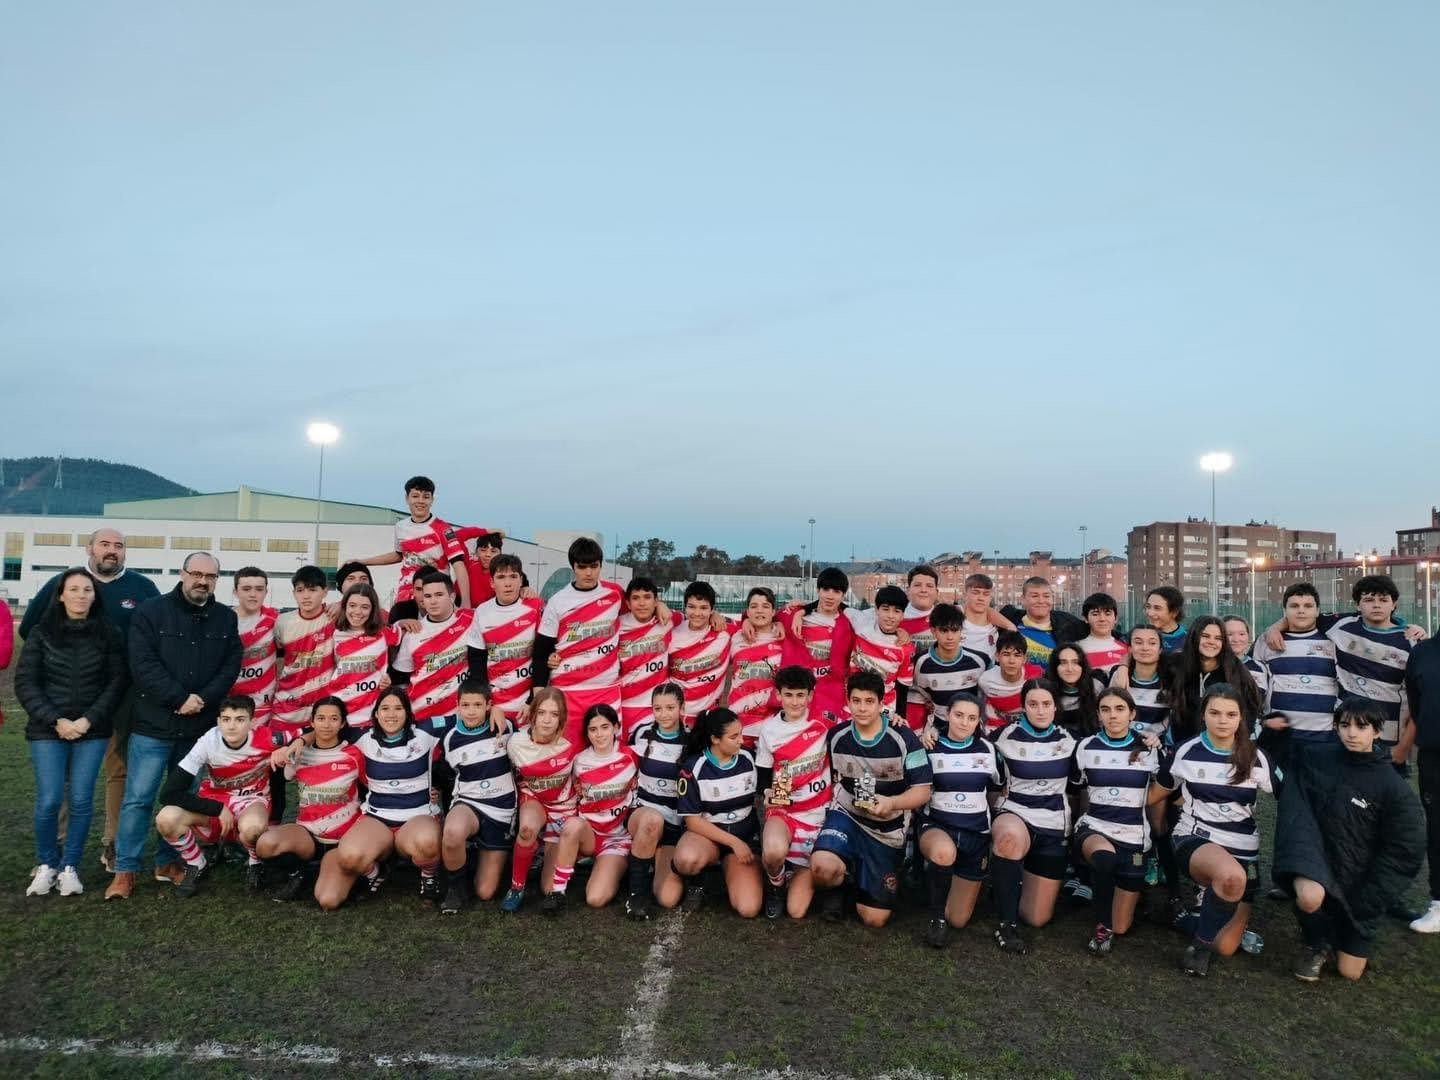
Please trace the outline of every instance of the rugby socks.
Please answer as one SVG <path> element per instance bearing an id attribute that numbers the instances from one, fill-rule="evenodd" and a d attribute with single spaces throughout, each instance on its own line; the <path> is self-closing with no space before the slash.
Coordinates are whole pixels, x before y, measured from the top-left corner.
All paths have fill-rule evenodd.
<path id="1" fill-rule="evenodd" d="M 574 872 L 574 865 L 570 866 L 556 866 L 553 879 L 553 892 L 563 895 L 566 891 L 569 882 Z"/>
<path id="2" fill-rule="evenodd" d="M 167 841 L 187 865 L 203 868 L 206 864 L 206 860 L 197 840 L 193 829 L 186 829 L 180 837 L 172 839 L 167 837 Z"/>
<path id="3" fill-rule="evenodd" d="M 927 875 L 929 910 L 931 919 L 943 919 L 953 876 L 952 867 L 929 864 Z"/>
<path id="4" fill-rule="evenodd" d="M 1220 899 L 1213 889 L 1207 889 L 1200 909 L 1198 925 L 1195 936 L 1197 940 L 1208 946 L 1212 944 L 1218 935 L 1228 923 L 1236 910 L 1238 903 L 1233 901 L 1227 901 Z"/>
<path id="5" fill-rule="evenodd" d="M 1304 943 L 1308 949 L 1323 950 L 1328 946 L 1330 937 L 1330 921 L 1323 908 L 1314 912 L 1305 912 L 1297 905 L 1294 909 Z"/>
<path id="6" fill-rule="evenodd" d="M 517 841 L 513 847 L 511 886 L 513 890 L 524 891 L 530 870 L 539 847 L 538 842 L 526 845 Z"/>
<path id="7" fill-rule="evenodd" d="M 436 871 L 440 864 L 438 860 L 423 864 L 415 863 L 422 879 L 432 879 L 436 877 Z"/>
<path id="8" fill-rule="evenodd" d="M 646 858 L 630 855 L 628 867 L 628 891 L 630 896 L 637 896 L 645 894 L 654 865 L 654 857 Z"/>
<path id="9" fill-rule="evenodd" d="M 1115 882 L 1116 855 L 1113 851 L 1101 849 L 1094 852 L 1089 859 L 1089 865 L 1094 907 L 1097 924 L 1111 930 Z"/>
<path id="10" fill-rule="evenodd" d="M 253 844 L 242 844 L 247 854 L 247 865 L 258 865 L 261 861 L 257 854 Z"/>
<path id="11" fill-rule="evenodd" d="M 1174 897 L 1179 895 L 1180 879 L 1178 863 L 1171 836 L 1169 834 L 1155 838 L 1155 853 L 1165 880 L 1165 884 L 1170 896 Z"/>
<path id="12" fill-rule="evenodd" d="M 995 856 L 991 860 L 990 870 L 993 891 L 999 919 L 1002 924 L 1018 924 L 1018 910 L 1022 886 L 1023 860 L 1006 859 Z"/>

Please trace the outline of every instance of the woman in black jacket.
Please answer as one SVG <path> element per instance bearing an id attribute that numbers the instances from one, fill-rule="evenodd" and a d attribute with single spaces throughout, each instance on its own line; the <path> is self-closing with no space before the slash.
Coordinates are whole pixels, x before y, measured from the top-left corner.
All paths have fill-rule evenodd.
<path id="1" fill-rule="evenodd" d="M 1292 893 L 1305 947 L 1293 971 L 1302 981 L 1316 981 L 1333 948 L 1339 973 L 1352 981 L 1363 973 L 1382 915 L 1402 896 L 1421 867 L 1425 854 L 1424 820 L 1419 800 L 1375 741 L 1387 716 L 1378 704 L 1349 697 L 1337 707 L 1334 721 L 1341 745 L 1309 746 L 1295 758 L 1280 800 L 1276 831 L 1275 880 Z"/>
<path id="2" fill-rule="evenodd" d="M 97 582 L 86 569 L 76 568 L 65 572 L 53 593 L 51 603 L 22 649 L 15 677 L 15 694 L 28 716 L 26 731 L 37 787 L 34 823 L 38 867 L 26 895 L 46 895 L 58 882 L 60 895 L 75 895 L 84 891 L 77 872 L 91 821 L 95 783 L 112 730 L 112 718 L 128 682 L 124 642 L 97 602 Z M 69 818 L 62 852 L 59 846 L 57 816 L 69 778 Z"/>

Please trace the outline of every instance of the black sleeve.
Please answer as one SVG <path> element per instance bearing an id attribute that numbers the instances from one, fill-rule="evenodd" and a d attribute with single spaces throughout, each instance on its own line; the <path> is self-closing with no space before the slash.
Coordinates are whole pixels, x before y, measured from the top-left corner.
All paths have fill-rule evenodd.
<path id="1" fill-rule="evenodd" d="M 52 729 L 60 716 L 59 710 L 49 699 L 43 689 L 43 656 L 45 649 L 43 634 L 33 634 L 26 637 L 22 646 L 14 677 L 14 693 L 21 706 L 31 719 Z"/>
<path id="2" fill-rule="evenodd" d="M 388 667 L 391 683 L 395 687 L 402 688 L 408 686 L 412 677 L 413 672 L 402 671 L 390 663 Z"/>
<path id="3" fill-rule="evenodd" d="M 537 633 L 534 640 L 532 655 L 532 687 L 539 688 L 548 686 L 550 678 L 550 670 L 548 664 L 549 657 L 553 654 L 556 642 L 555 638 Z"/>
<path id="4" fill-rule="evenodd" d="M 19 636 L 28 642 L 40 620 L 42 614 L 48 608 L 60 575 L 57 575 L 42 585 L 28 605 L 25 615 L 22 619 L 18 628 Z"/>
<path id="5" fill-rule="evenodd" d="M 1088 623 L 1068 612 L 1056 612 L 1052 616 L 1057 644 L 1077 642 L 1089 635 L 1089 628 Z"/>
<path id="6" fill-rule="evenodd" d="M 757 782 L 757 798 L 763 801 L 765 790 L 771 787 L 773 783 L 774 770 L 773 767 L 762 767 L 756 766 Z"/>
<path id="7" fill-rule="evenodd" d="M 175 805 L 189 812 L 214 817 L 218 816 L 223 808 L 222 804 L 216 801 L 202 798 L 191 792 L 196 776 L 176 764 L 160 793 L 160 806 Z"/>
<path id="8" fill-rule="evenodd" d="M 487 650 L 467 647 L 468 678 L 488 684 L 487 665 Z"/>
<path id="9" fill-rule="evenodd" d="M 1014 605 L 1005 605 L 998 610 L 1000 614 L 1018 627 L 1025 614 L 1024 610 Z"/>
<path id="10" fill-rule="evenodd" d="M 207 707 L 214 706 L 227 695 L 239 675 L 243 653 L 235 615 L 224 610 L 216 617 L 226 625 L 225 647 L 224 654 L 209 681 L 195 691 Z"/>
<path id="11" fill-rule="evenodd" d="M 107 680 L 96 700 L 88 707 L 84 715 L 89 719 L 92 725 L 109 723 L 124 693 L 129 678 L 125 645 L 117 629 L 107 621 L 102 628 L 105 641 Z"/>
<path id="12" fill-rule="evenodd" d="M 896 715 L 901 721 L 905 721 L 907 717 L 906 710 L 908 699 L 908 687 L 904 684 L 897 681 L 895 686 L 896 692 Z"/>

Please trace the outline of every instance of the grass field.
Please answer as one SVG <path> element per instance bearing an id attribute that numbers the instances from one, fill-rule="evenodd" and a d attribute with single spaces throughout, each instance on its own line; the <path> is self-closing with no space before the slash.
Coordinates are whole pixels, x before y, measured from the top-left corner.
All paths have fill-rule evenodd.
<path id="1" fill-rule="evenodd" d="M 1440 938 L 1422 938 L 1393 922 L 1364 981 L 1299 984 L 1288 972 L 1298 940 L 1288 908 L 1261 899 L 1254 924 L 1266 937 L 1265 955 L 1217 962 L 1207 980 L 1186 979 L 1175 966 L 1183 941 L 1172 931 L 1142 923 L 1104 963 L 1086 955 L 1087 911 L 1067 909 L 1050 928 L 1030 932 L 1031 953 L 1011 961 L 991 943 L 988 904 L 943 953 L 922 946 L 923 913 L 910 907 L 884 932 L 849 924 L 743 922 L 716 907 L 636 925 L 616 907 L 597 913 L 574 908 L 556 923 L 531 911 L 506 919 L 490 904 L 446 920 L 419 907 L 411 876 L 397 876 L 385 898 L 327 915 L 310 905 L 281 905 L 242 893 L 239 867 L 220 867 L 188 903 L 143 875 L 133 900 L 106 905 L 98 859 L 99 811 L 80 898 L 27 898 L 33 788 L 20 715 L 6 681 L 0 693 L 9 720 L 0 734 L 0 1075 L 195 1077 L 374 1075 L 503 1077 L 590 1076 L 1136 1076 L 1399 1077 L 1440 1073 Z"/>

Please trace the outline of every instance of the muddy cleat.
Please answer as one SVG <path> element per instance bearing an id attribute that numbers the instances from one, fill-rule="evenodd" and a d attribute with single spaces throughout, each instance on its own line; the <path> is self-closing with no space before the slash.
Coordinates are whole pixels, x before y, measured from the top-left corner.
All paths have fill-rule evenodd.
<path id="1" fill-rule="evenodd" d="M 834 923 L 842 921 L 844 917 L 844 899 L 840 889 L 836 888 L 828 891 L 822 896 L 821 917 L 826 921 Z"/>
<path id="2" fill-rule="evenodd" d="M 542 914 L 553 917 L 559 916 L 565 910 L 566 902 L 566 894 L 561 892 L 553 892 L 543 896 L 539 909 Z"/>
<path id="3" fill-rule="evenodd" d="M 690 885 L 686 891 L 682 903 L 682 910 L 687 913 L 695 913 L 703 907 L 705 900 L 705 889 L 703 885 Z"/>
<path id="4" fill-rule="evenodd" d="M 1197 941 L 1187 947 L 1182 957 L 1181 968 L 1184 973 L 1199 977 L 1207 976 L 1212 954 L 1209 947 Z"/>
<path id="5" fill-rule="evenodd" d="M 1094 956 L 1103 958 L 1110 955 L 1113 945 L 1113 930 L 1102 925 L 1097 925 L 1087 946 L 1088 951 Z"/>
<path id="6" fill-rule="evenodd" d="M 157 882 L 171 884 L 178 887 L 187 877 L 187 870 L 179 863 L 173 862 L 155 866 L 154 873 L 154 878 Z"/>
<path id="7" fill-rule="evenodd" d="M 651 919 L 651 909 L 649 898 L 643 893 L 627 895 L 625 906 L 625 913 L 628 918 L 639 921 Z"/>
<path id="8" fill-rule="evenodd" d="M 432 905 L 440 901 L 440 885 L 437 877 L 422 875 L 420 879 L 419 894 L 422 902 Z"/>
<path id="9" fill-rule="evenodd" d="M 263 891 L 266 883 L 265 876 L 265 866 L 261 863 L 247 864 L 245 879 L 245 885 L 247 892 L 254 894 Z"/>
<path id="10" fill-rule="evenodd" d="M 189 898 L 194 896 L 197 892 L 200 879 L 205 869 L 205 865 L 186 864 L 181 874 L 181 880 L 175 885 L 175 895 L 180 898 Z"/>
<path id="11" fill-rule="evenodd" d="M 940 949 L 944 948 L 947 943 L 948 931 L 948 925 L 944 917 L 930 920 L 925 936 L 925 943 L 933 948 Z"/>
<path id="12" fill-rule="evenodd" d="M 765 887 L 764 904 L 764 914 L 767 919 L 777 919 L 784 910 L 784 894 L 781 887 L 777 887 L 772 883 L 767 882 Z"/>
<path id="13" fill-rule="evenodd" d="M 440 915 L 456 915 L 463 909 L 465 899 L 463 886 L 457 882 L 449 886 L 440 905 Z"/>
<path id="14" fill-rule="evenodd" d="M 525 893 L 524 889 L 509 888 L 500 905 L 500 909 L 503 913 L 512 914 L 519 912 L 523 904 Z"/>
<path id="15" fill-rule="evenodd" d="M 1027 946 L 1019 931 L 1018 925 L 1014 923 L 1000 923 L 994 933 L 994 937 L 1000 948 L 1004 951 L 1020 955 L 1027 953 Z"/>
<path id="16" fill-rule="evenodd" d="M 305 891 L 306 883 L 306 876 L 303 871 L 296 871 L 288 875 L 284 883 L 272 893 L 271 899 L 277 902 L 293 902 L 301 899 Z"/>
<path id="17" fill-rule="evenodd" d="M 136 877 L 135 872 L 117 871 L 108 887 L 104 896 L 104 900 L 127 899 L 132 895 Z"/>
<path id="18" fill-rule="evenodd" d="M 1299 957 L 1292 970 L 1297 979 L 1307 982 L 1319 982 L 1322 970 L 1328 958 L 1327 950 L 1323 949 L 1305 948 Z"/>

